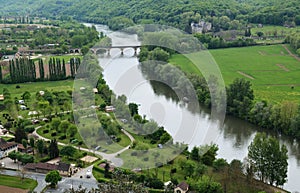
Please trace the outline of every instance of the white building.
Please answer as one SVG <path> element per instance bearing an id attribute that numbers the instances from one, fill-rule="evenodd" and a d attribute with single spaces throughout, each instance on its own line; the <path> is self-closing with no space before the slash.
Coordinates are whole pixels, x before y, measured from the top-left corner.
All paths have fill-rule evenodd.
<path id="1" fill-rule="evenodd" d="M 0 139 L 0 159 L 5 158 L 3 157 L 7 157 L 10 152 L 17 151 L 17 144 L 13 142 L 8 142 L 1 138 Z"/>

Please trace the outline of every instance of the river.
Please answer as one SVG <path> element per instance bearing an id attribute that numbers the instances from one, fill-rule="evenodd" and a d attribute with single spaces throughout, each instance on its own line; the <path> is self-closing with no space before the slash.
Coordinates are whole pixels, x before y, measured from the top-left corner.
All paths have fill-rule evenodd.
<path id="1" fill-rule="evenodd" d="M 234 159 L 243 160 L 247 154 L 247 148 L 256 134 L 261 129 L 244 121 L 231 117 L 226 117 L 224 124 L 220 127 L 210 119 L 210 113 L 203 109 L 198 112 L 191 112 L 183 105 L 163 94 L 158 94 L 154 92 L 153 87 L 150 82 L 145 79 L 138 66 L 138 59 L 134 55 L 134 50 L 129 48 L 124 50 L 124 56 L 120 56 L 120 50 L 114 48 L 111 52 L 112 57 L 102 56 L 100 64 L 104 70 L 104 77 L 111 89 L 118 95 L 126 95 L 129 102 L 133 102 L 139 104 L 139 113 L 149 118 L 153 119 L 165 128 L 173 137 L 177 141 L 188 143 L 190 147 L 202 145 L 203 137 L 199 128 L 199 131 L 193 131 L 193 138 L 187 135 L 178 135 L 177 132 L 181 124 L 186 126 L 186 128 L 200 126 L 206 128 L 213 126 L 217 127 L 218 133 L 214 141 L 219 146 L 218 157 L 223 158 L 230 162 Z M 283 187 L 291 192 L 300 191 L 300 152 L 299 145 L 290 139 L 283 137 L 279 137 L 279 141 L 287 146 L 289 152 L 288 181 Z M 130 35 L 120 32 L 113 32 L 109 30 L 107 26 L 101 25 L 95 25 L 98 31 L 108 35 L 112 40 L 112 45 L 137 45 L 140 43 L 135 35 Z"/>

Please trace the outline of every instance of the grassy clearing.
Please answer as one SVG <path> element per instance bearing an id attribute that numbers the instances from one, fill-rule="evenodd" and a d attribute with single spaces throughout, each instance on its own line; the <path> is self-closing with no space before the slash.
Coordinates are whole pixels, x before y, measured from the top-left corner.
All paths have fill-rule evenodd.
<path id="1" fill-rule="evenodd" d="M 73 80 L 64 80 L 60 81 L 55 81 L 35 82 L 28 83 L 8 84 L 0 84 L 0 93 L 2 93 L 3 88 L 7 88 L 11 94 L 11 98 L 16 98 L 14 97 L 20 98 L 22 94 L 26 91 L 30 92 L 31 94 L 31 96 L 33 96 L 38 92 L 42 90 L 55 91 L 63 91 L 72 90 L 73 86 Z M 18 86 L 19 84 L 20 88 L 16 89 L 17 84 Z"/>
<path id="2" fill-rule="evenodd" d="M 18 188 L 28 190 L 35 190 L 33 189 L 37 186 L 37 182 L 34 180 L 26 178 L 22 180 L 20 177 L 11 176 L 3 175 L 1 173 L 0 178 L 0 185 L 2 185 L 10 187 Z"/>
<path id="3" fill-rule="evenodd" d="M 256 98 L 256 99 L 279 103 L 285 100 L 290 100 L 300 102 L 300 78 L 299 74 L 300 68 L 300 62 L 289 55 L 282 45 L 275 45 L 271 46 L 259 46 L 240 48 L 234 48 L 210 50 L 210 52 L 216 61 L 221 72 L 226 85 L 230 84 L 236 78 L 244 78 L 248 80 L 252 83 Z M 194 64 L 185 57 L 181 55 L 175 55 L 170 59 L 170 63 L 180 67 L 183 71 L 201 74 L 197 69 Z M 200 57 L 200 53 L 187 55 L 190 57 Z M 254 78 L 252 79 L 247 77 L 237 72 L 242 72 Z"/>
<path id="4" fill-rule="evenodd" d="M 256 28 L 251 28 L 251 31 L 254 36 L 258 36 L 256 34 L 256 32 L 260 32 L 259 31 L 264 33 L 264 35 L 271 34 L 269 35 L 273 35 L 274 31 L 277 31 L 277 35 L 283 35 L 281 34 L 285 35 L 293 32 L 298 32 L 300 31 L 300 27 L 298 26 L 293 28 L 289 28 L 282 26 L 265 25 L 261 28 L 255 27 Z"/>

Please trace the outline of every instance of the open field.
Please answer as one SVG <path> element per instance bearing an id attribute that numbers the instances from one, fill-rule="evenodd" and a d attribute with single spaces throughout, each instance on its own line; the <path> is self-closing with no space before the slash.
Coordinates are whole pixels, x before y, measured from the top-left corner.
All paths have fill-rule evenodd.
<path id="1" fill-rule="evenodd" d="M 210 50 L 210 52 L 217 63 L 220 69 L 226 85 L 232 83 L 235 78 L 244 78 L 252 83 L 256 99 L 278 103 L 285 100 L 290 100 L 300 102 L 300 62 L 285 49 L 283 45 L 274 45 L 272 46 L 259 46 L 240 48 L 234 48 Z M 195 65 L 185 57 L 181 55 L 175 55 L 170 59 L 170 63 L 177 65 L 184 71 L 189 72 L 195 72 L 201 74 Z M 192 57 L 199 55 L 199 53 L 189 55 Z M 290 50 L 292 49 L 287 45 L 285 45 Z"/>
<path id="2" fill-rule="evenodd" d="M 261 28 L 257 27 L 253 28 L 251 28 L 252 35 L 257 36 L 256 33 L 256 32 L 260 32 L 259 31 L 264 33 L 264 35 L 273 35 L 274 31 L 277 31 L 277 35 L 280 36 L 280 35 L 284 35 L 295 32 L 299 32 L 300 31 L 300 27 L 298 26 L 293 28 L 289 28 L 282 26 L 265 25 Z"/>
<path id="3" fill-rule="evenodd" d="M 73 88 L 73 80 L 63 80 L 61 81 L 54 81 L 34 82 L 28 83 L 8 84 L 0 84 L 0 93 L 2 93 L 3 89 L 3 88 L 7 88 L 9 91 L 11 95 L 11 98 L 16 98 L 14 97 L 20 98 L 22 94 L 26 91 L 30 92 L 31 96 L 33 96 L 38 92 L 42 90 L 45 91 L 45 90 L 52 91 L 65 91 L 72 90 Z M 17 84 L 18 86 L 19 84 L 20 88 L 16 89 Z"/>
<path id="4" fill-rule="evenodd" d="M 0 175 L 0 185 L 16 188 L 22 189 L 24 190 L 32 190 L 37 186 L 37 182 L 34 180 L 26 178 L 22 180 L 20 177 L 9 176 L 5 175 Z M 0 188 L 0 192 L 2 192 L 1 186 Z M 19 191 L 17 192 L 21 192 L 23 191 Z M 28 191 L 24 191 L 26 192 Z M 7 193 L 6 191 L 5 193 Z"/>

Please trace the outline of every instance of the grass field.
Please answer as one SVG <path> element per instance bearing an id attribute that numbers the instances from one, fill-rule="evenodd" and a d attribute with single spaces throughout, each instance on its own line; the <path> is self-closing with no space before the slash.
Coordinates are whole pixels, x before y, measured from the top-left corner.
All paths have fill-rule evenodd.
<path id="1" fill-rule="evenodd" d="M 73 86 L 73 80 L 64 80 L 60 81 L 54 81 L 36 82 L 28 83 L 8 84 L 0 84 L 0 94 L 2 93 L 3 89 L 3 88 L 7 88 L 12 96 L 10 97 L 14 99 L 15 97 L 20 98 L 22 94 L 26 91 L 30 92 L 31 94 L 31 96 L 33 96 L 38 92 L 42 90 L 45 91 L 45 90 L 52 91 L 63 91 L 72 90 Z M 20 88 L 16 89 L 17 84 L 18 86 L 19 84 Z"/>
<path id="2" fill-rule="evenodd" d="M 282 26 L 265 25 L 261 28 L 255 27 L 256 28 L 251 28 L 252 35 L 257 36 L 256 33 L 256 32 L 260 32 L 259 31 L 264 33 L 264 35 L 273 35 L 274 31 L 277 31 L 277 35 L 280 36 L 280 35 L 284 35 L 295 32 L 299 32 L 300 31 L 300 27 L 298 26 L 293 28 L 289 28 Z"/>
<path id="3" fill-rule="evenodd" d="M 37 182 L 34 180 L 26 178 L 22 180 L 20 177 L 11 176 L 3 175 L 1 173 L 0 178 L 0 185 L 2 185 L 17 188 L 28 190 L 35 190 L 33 189 L 37 186 Z"/>
<path id="4" fill-rule="evenodd" d="M 275 45 L 271 46 L 257 46 L 241 48 L 234 48 L 210 50 L 211 55 L 212 55 L 221 71 L 224 80 L 226 85 L 232 83 L 235 78 L 244 78 L 252 83 L 256 99 L 278 103 L 285 100 L 288 100 L 300 102 L 300 61 L 290 55 L 282 45 Z M 201 74 L 197 67 L 185 57 L 181 55 L 175 55 L 170 59 L 170 63 L 180 67 L 183 71 Z M 190 57 L 201 59 L 201 53 L 187 55 Z M 288 45 L 284 45 L 291 50 L 292 50 Z"/>

